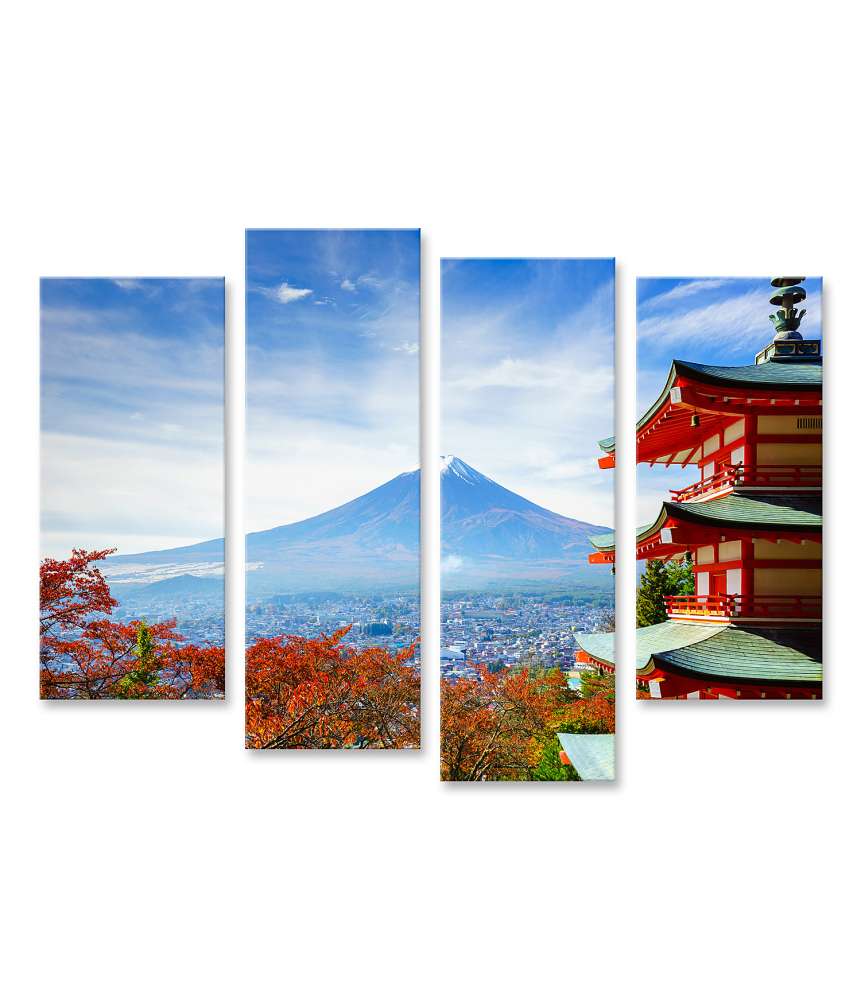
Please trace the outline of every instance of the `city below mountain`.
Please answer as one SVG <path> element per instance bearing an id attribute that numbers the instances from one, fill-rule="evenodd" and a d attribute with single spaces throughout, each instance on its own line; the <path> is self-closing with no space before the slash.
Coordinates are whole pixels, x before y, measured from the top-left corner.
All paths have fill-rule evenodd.
<path id="1" fill-rule="evenodd" d="M 552 512 L 503 487 L 454 456 L 446 456 L 441 464 L 442 580 L 444 589 L 561 589 L 575 583 L 607 592 L 613 587 L 607 568 L 587 565 L 588 536 L 609 530 Z M 324 588 L 357 591 L 417 590 L 419 582 L 420 469 L 398 476 L 359 498 L 319 515 L 301 521 L 250 534 L 246 536 L 247 592 L 251 597 Z M 214 575 L 223 564 L 223 538 L 180 548 L 111 558 L 105 563 L 107 577 L 125 586 Z"/>

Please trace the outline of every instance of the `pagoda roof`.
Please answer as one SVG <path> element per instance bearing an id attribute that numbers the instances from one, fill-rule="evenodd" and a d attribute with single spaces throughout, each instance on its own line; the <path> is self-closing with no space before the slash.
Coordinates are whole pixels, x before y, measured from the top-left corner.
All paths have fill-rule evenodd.
<path id="1" fill-rule="evenodd" d="M 590 633 L 582 634 L 578 632 L 575 637 L 579 646 L 591 657 L 600 662 L 610 666 L 615 664 L 615 632 Z"/>
<path id="2" fill-rule="evenodd" d="M 605 550 L 609 550 L 615 548 L 615 531 L 608 532 L 588 537 L 588 539 L 594 548 L 600 551 Z"/>
<path id="3" fill-rule="evenodd" d="M 639 675 L 647 675 L 660 666 L 694 676 L 737 681 L 742 680 L 769 683 L 821 683 L 821 629 L 761 628 L 722 623 L 708 624 L 668 621 L 636 629 L 636 667 Z M 615 635 L 611 633 L 577 634 L 578 643 L 590 657 L 609 666 L 615 666 Z"/>
<path id="4" fill-rule="evenodd" d="M 759 388 L 784 389 L 814 389 L 822 386 L 822 357 L 809 358 L 778 361 L 774 360 L 745 366 L 730 366 L 708 365 L 674 360 L 671 373 L 674 369 L 677 375 L 687 376 L 699 381 L 721 386 L 746 386 L 753 385 Z"/>
<path id="5" fill-rule="evenodd" d="M 822 530 L 822 495 L 785 495 L 775 494 L 748 496 L 739 490 L 714 499 L 679 503 L 670 501 L 663 502 L 663 511 L 653 527 L 658 527 L 664 513 L 687 522 L 721 525 L 730 524 L 751 529 L 761 528 L 765 530 L 782 529 L 797 531 Z"/>
<path id="6" fill-rule="evenodd" d="M 712 679 L 743 680 L 770 683 L 801 684 L 822 683 L 822 638 L 820 629 L 755 628 L 731 624 L 697 642 L 691 642 L 679 647 L 655 652 L 641 672 L 663 667 L 687 674 Z M 702 630 L 700 625 L 676 626 Z"/>
<path id="7" fill-rule="evenodd" d="M 680 503 L 665 500 L 654 522 L 637 528 L 636 543 L 644 542 L 659 531 L 669 518 L 689 523 L 709 525 L 716 527 L 738 527 L 749 531 L 758 529 L 770 533 L 808 533 L 822 531 L 822 495 L 808 494 L 804 495 L 758 494 L 753 497 L 737 491 L 715 499 Z M 615 549 L 615 531 L 588 537 L 595 550 L 607 552 Z"/>
<path id="8" fill-rule="evenodd" d="M 749 388 L 778 391 L 814 391 L 822 387 L 822 358 L 810 356 L 791 360 L 769 361 L 757 365 L 733 366 L 707 365 L 673 359 L 664 388 L 660 394 L 635 425 L 638 432 L 646 428 L 668 402 L 670 391 L 680 378 L 725 388 Z M 608 453 L 615 452 L 615 441 L 612 436 L 598 442 L 599 448 Z"/>
<path id="9" fill-rule="evenodd" d="M 710 624 L 684 624 L 669 620 L 659 624 L 636 629 L 636 666 L 638 670 L 645 668 L 653 654 L 699 642 L 719 632 L 727 627 L 726 623 Z M 579 645 L 591 657 L 609 666 L 615 666 L 615 633 L 599 633 L 583 634 L 577 633 L 576 637 Z"/>
<path id="10" fill-rule="evenodd" d="M 582 780 L 613 780 L 615 776 L 615 737 L 611 734 L 582 734 L 558 733 L 557 737 L 566 755 Z"/>

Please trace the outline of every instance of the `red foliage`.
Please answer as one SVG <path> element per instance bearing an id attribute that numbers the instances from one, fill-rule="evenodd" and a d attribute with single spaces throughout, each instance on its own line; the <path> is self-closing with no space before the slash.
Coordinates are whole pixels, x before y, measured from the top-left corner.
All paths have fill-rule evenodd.
<path id="1" fill-rule="evenodd" d="M 528 670 L 493 673 L 480 665 L 478 679 L 459 679 L 451 683 L 444 681 L 441 686 L 441 773 L 444 780 L 465 781 L 496 779 L 527 778 L 530 770 L 538 764 L 543 748 L 543 738 L 561 716 L 570 696 L 565 679 L 560 671 L 550 671 L 538 677 L 531 677 Z"/>
<path id="2" fill-rule="evenodd" d="M 40 686 L 43 699 L 84 698 L 179 699 L 189 697 L 221 697 L 224 690 L 224 648 L 186 644 L 172 620 L 145 626 L 151 649 L 144 671 L 138 646 L 142 622 L 121 623 L 107 617 L 117 605 L 101 572 L 92 564 L 106 557 L 113 549 L 88 552 L 76 548 L 69 560 L 44 559 L 40 569 Z"/>
<path id="3" fill-rule="evenodd" d="M 528 780 L 538 764 L 548 740 L 554 740 L 559 731 L 604 733 L 614 732 L 614 701 L 603 691 L 594 697 L 582 698 L 570 691 L 564 676 L 558 669 L 536 673 L 527 669 L 494 673 L 479 665 L 477 679 L 458 679 L 452 683 L 443 680 L 441 687 L 441 775 L 443 780 L 460 781 L 505 780 Z"/>
<path id="4" fill-rule="evenodd" d="M 409 662 L 414 657 L 414 646 L 394 654 L 380 647 L 358 651 L 341 643 L 349 628 L 311 640 L 291 635 L 259 640 L 246 650 L 246 746 L 253 749 L 324 748 L 409 748 L 419 746 L 419 713 L 420 679 L 417 665 Z"/>
<path id="5" fill-rule="evenodd" d="M 81 628 L 95 615 L 110 615 L 118 603 L 111 595 L 108 585 L 99 569 L 91 565 L 116 551 L 111 549 L 89 551 L 74 548 L 70 560 L 44 559 L 40 567 L 40 660 L 44 664 L 56 658 L 56 645 L 69 632 Z"/>

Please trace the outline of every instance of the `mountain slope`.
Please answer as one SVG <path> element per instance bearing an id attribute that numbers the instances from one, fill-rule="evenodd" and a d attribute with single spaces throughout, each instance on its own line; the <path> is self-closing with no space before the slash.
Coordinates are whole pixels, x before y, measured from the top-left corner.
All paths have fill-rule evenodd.
<path id="1" fill-rule="evenodd" d="M 256 594 L 339 587 L 350 589 L 417 588 L 419 579 L 420 471 L 402 474 L 355 500 L 311 518 L 246 535 L 247 591 Z M 445 587 L 511 585 L 519 582 L 545 584 L 577 579 L 609 586 L 606 575 L 587 565 L 588 536 L 607 529 L 554 513 L 501 486 L 453 455 L 443 459 L 441 470 L 442 564 Z M 108 559 L 133 577 L 155 572 L 164 575 L 204 571 L 223 560 L 222 538 L 177 549 Z"/>

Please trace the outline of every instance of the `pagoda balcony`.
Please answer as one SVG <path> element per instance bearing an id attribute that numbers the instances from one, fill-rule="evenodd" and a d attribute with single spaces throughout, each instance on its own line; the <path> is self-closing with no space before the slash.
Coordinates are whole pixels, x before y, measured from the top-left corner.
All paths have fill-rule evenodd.
<path id="1" fill-rule="evenodd" d="M 663 597 L 668 618 L 702 621 L 755 621 L 822 622 L 822 596 L 713 594 L 709 595 L 675 595 Z"/>
<path id="2" fill-rule="evenodd" d="M 762 466 L 738 464 L 734 465 L 722 465 L 714 474 L 680 490 L 670 490 L 673 502 L 687 502 L 740 488 L 765 490 L 784 493 L 817 491 L 822 489 L 822 466 Z"/>

